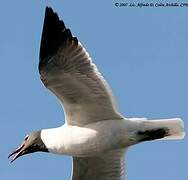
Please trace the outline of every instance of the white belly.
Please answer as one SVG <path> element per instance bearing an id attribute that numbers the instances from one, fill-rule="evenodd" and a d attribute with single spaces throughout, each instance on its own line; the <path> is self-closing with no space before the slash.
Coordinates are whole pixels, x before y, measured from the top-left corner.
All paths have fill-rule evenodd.
<path id="1" fill-rule="evenodd" d="M 52 129 L 48 129 L 42 130 L 41 134 L 41 138 L 48 149 L 51 153 L 65 154 L 73 156 L 94 156 L 105 152 L 111 150 L 115 149 L 124 148 L 128 146 L 132 143 L 129 138 L 129 135 L 127 129 L 131 130 L 128 121 L 122 120 L 108 120 L 106 121 L 102 121 L 95 123 L 93 123 L 83 127 L 64 125 L 60 127 Z"/>

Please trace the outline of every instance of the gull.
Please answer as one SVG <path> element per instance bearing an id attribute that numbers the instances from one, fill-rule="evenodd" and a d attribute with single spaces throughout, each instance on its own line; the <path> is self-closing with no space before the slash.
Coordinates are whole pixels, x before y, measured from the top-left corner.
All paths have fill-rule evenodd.
<path id="1" fill-rule="evenodd" d="M 20 146 L 9 155 L 11 162 L 15 161 L 18 157 L 39 151 L 58 154 L 68 155 L 73 157 L 73 161 L 72 180 L 125 180 L 124 156 L 130 146 L 146 141 L 157 140 L 166 140 L 183 139 L 185 135 L 183 121 L 179 118 L 167 119 L 149 120 L 145 118 L 126 118 L 118 111 L 111 89 L 92 61 L 89 55 L 77 38 L 73 36 L 70 30 L 65 25 L 63 21 L 59 19 L 58 15 L 50 7 L 46 7 L 44 22 L 41 40 L 39 64 L 39 69 L 40 77 L 45 87 L 55 94 L 58 98 L 63 107 L 65 114 L 65 123 L 61 126 L 56 128 L 44 129 L 27 134 Z"/>

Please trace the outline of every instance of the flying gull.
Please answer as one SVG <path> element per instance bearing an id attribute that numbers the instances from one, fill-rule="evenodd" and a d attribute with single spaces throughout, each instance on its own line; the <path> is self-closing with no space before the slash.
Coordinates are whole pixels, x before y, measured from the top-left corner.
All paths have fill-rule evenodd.
<path id="1" fill-rule="evenodd" d="M 72 180 L 121 180 L 125 179 L 124 162 L 124 156 L 130 146 L 146 141 L 156 140 L 179 139 L 184 139 L 184 127 L 181 118 L 154 120 L 148 120 L 145 118 L 126 118 L 118 112 L 112 93 L 107 83 L 96 67 L 93 63 L 89 55 L 77 38 L 72 35 L 70 29 L 66 28 L 64 22 L 59 19 L 57 14 L 53 12 L 52 8 L 46 7 L 43 29 L 41 40 L 39 70 L 41 79 L 44 85 L 58 97 L 65 111 L 65 124 L 56 128 L 44 129 L 37 131 L 31 133 L 25 137 L 20 147 L 19 147 L 9 155 L 12 162 L 23 155 L 39 151 L 68 155 L 73 157 L 73 163 Z"/>

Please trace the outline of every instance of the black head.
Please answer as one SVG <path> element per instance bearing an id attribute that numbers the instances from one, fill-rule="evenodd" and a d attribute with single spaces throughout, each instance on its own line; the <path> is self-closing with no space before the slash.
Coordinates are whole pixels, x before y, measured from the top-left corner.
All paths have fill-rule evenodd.
<path id="1" fill-rule="evenodd" d="M 43 142 L 41 138 L 41 131 L 36 131 L 38 132 L 34 132 L 26 136 L 20 146 L 15 150 L 11 153 L 9 154 L 8 158 L 12 157 L 11 163 L 12 162 L 17 159 L 17 158 L 26 154 L 33 153 L 39 151 L 48 152 L 48 150 Z"/>

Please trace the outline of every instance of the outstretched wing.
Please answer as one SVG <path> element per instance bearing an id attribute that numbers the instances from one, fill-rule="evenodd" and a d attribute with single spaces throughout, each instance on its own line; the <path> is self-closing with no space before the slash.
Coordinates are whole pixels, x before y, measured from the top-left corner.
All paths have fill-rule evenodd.
<path id="1" fill-rule="evenodd" d="M 98 157 L 73 157 L 73 165 L 72 180 L 124 180 L 125 176 L 124 165 L 124 154 L 125 150 L 117 150 L 115 151 L 109 152 L 106 154 L 102 156 Z"/>
<path id="2" fill-rule="evenodd" d="M 92 62 L 88 54 L 76 37 L 73 37 L 70 30 L 65 27 L 63 21 L 59 20 L 58 15 L 54 13 L 52 9 L 47 7 L 46 9 L 43 29 L 41 41 L 40 54 L 39 70 L 41 77 L 41 79 L 45 86 L 55 94 L 60 100 L 63 105 L 65 112 L 65 117 L 68 124 L 75 125 L 83 125 L 101 120 L 118 119 L 122 117 L 117 111 L 113 99 L 111 91 L 108 86 L 108 85 L 104 79 L 98 71 L 96 67 Z"/>

